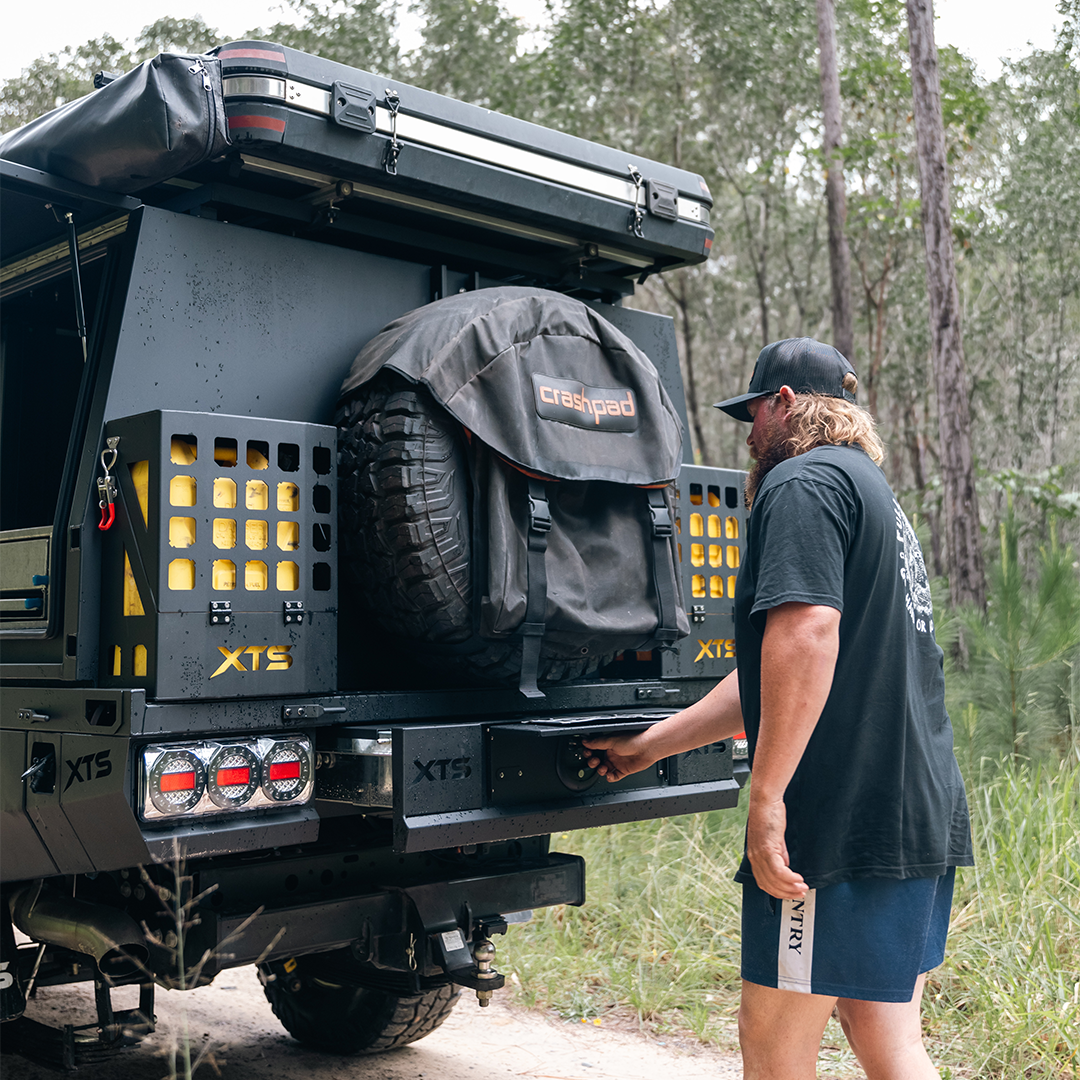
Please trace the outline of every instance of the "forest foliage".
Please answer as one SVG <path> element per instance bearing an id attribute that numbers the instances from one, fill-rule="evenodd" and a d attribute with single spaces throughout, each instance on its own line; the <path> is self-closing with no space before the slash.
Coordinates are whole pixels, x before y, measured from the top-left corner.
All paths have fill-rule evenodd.
<path id="1" fill-rule="evenodd" d="M 270 27 L 213 29 L 198 18 L 164 18 L 146 27 L 132 44 L 104 35 L 77 48 L 42 57 L 0 88 L 0 125 L 5 131 L 89 90 L 95 70 L 121 71 L 160 51 L 200 51 L 245 37 L 272 40 L 701 173 L 711 189 L 716 240 L 708 263 L 647 280 L 634 302 L 672 315 L 677 328 L 696 458 L 703 463 L 738 468 L 747 462 L 741 429 L 710 406 L 745 385 L 762 344 L 786 336 L 831 337 L 822 122 L 814 4 L 788 0 L 550 0 L 543 26 L 527 27 L 497 0 L 292 0 L 288 18 Z M 1080 528 L 1080 0 L 1060 0 L 1056 43 L 1008 63 L 998 79 L 986 82 L 955 48 L 939 50 L 972 428 L 991 588 L 987 613 L 947 612 L 939 619 L 952 667 L 952 709 L 963 753 L 1023 756 L 1066 745 L 1076 732 L 1080 606 L 1076 552 Z M 940 449 L 933 388 L 905 10 L 900 0 L 843 0 L 836 7 L 856 343 L 852 361 L 861 377 L 861 401 L 875 414 L 890 452 L 884 467 L 905 508 L 919 524 L 932 574 L 945 575 Z"/>

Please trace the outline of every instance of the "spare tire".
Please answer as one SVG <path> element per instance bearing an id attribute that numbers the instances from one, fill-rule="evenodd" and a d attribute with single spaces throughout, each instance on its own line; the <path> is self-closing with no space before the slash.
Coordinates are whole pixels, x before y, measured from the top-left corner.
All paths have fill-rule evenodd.
<path id="1" fill-rule="evenodd" d="M 521 641 L 494 641 L 477 638 L 474 629 L 469 462 L 461 427 L 425 390 L 386 369 L 358 389 L 339 407 L 336 419 L 339 435 L 339 554 L 345 579 L 355 587 L 356 599 L 374 625 L 391 635 L 433 646 L 426 658 L 437 669 L 500 684 L 516 679 L 521 667 Z M 614 654 L 564 655 L 546 643 L 541 651 L 540 678 L 549 682 L 583 677 L 614 658 Z"/>

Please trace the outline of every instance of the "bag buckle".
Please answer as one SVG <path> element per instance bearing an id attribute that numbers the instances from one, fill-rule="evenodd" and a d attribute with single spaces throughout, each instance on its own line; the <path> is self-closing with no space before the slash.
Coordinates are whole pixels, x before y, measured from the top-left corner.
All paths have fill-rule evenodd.
<path id="1" fill-rule="evenodd" d="M 552 521 L 548 501 L 543 495 L 535 496 L 530 493 L 528 497 L 529 507 L 529 527 L 532 532 L 547 533 L 552 529 Z"/>
<path id="2" fill-rule="evenodd" d="M 673 535 L 673 524 L 667 504 L 655 505 L 651 503 L 649 507 L 654 537 L 669 537 Z"/>

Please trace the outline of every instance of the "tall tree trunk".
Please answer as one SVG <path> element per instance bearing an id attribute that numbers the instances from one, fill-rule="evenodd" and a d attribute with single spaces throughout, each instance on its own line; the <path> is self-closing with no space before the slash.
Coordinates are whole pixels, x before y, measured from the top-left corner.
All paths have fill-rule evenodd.
<path id="1" fill-rule="evenodd" d="M 952 603 L 971 603 L 985 609 L 986 585 L 980 538 L 978 505 L 971 446 L 968 389 L 959 316 L 960 303 L 953 250 L 945 141 L 932 0 L 906 0 L 921 197 L 921 217 L 926 256 L 932 357 L 935 374 L 946 523 L 946 547 Z"/>
<path id="2" fill-rule="evenodd" d="M 861 389 L 865 395 L 864 402 L 870 413 L 878 419 L 878 393 L 880 372 L 883 365 L 885 345 L 885 332 L 888 315 L 888 299 L 891 282 L 890 277 L 892 271 L 893 243 L 891 237 L 886 247 L 881 274 L 875 282 L 870 280 L 866 265 L 860 258 L 859 267 L 867 308 L 867 325 L 869 362 L 861 382 Z"/>
<path id="3" fill-rule="evenodd" d="M 834 0 L 816 0 L 819 50 L 819 61 L 825 135 L 826 189 L 828 220 L 833 336 L 833 344 L 849 361 L 853 359 L 854 341 L 849 248 L 845 230 L 846 220 L 846 197 L 841 146 L 842 136 L 839 78 L 837 61 Z"/>
<path id="4" fill-rule="evenodd" d="M 686 274 L 678 274 L 678 289 L 673 288 L 667 277 L 660 278 L 664 287 L 677 306 L 683 342 L 682 358 L 684 369 L 688 417 L 692 426 L 700 464 L 712 464 L 701 419 L 702 412 L 695 365 L 692 303 L 687 286 Z"/>
<path id="5" fill-rule="evenodd" d="M 919 505 L 929 525 L 931 538 L 931 561 L 934 574 L 940 577 L 943 572 L 941 557 L 940 530 L 937 511 L 928 504 L 926 459 L 928 451 L 928 440 L 920 428 L 916 415 L 914 401 L 909 401 L 905 407 L 904 416 L 905 435 L 908 447 L 912 469 L 914 485 L 918 494 Z"/>

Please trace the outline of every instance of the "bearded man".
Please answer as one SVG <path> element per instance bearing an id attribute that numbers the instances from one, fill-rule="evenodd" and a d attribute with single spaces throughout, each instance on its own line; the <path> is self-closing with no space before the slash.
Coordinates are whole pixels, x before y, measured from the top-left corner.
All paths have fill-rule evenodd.
<path id="1" fill-rule="evenodd" d="M 942 654 L 934 639 L 930 595 L 920 547 L 879 467 L 884 452 L 870 416 L 856 404 L 857 377 L 848 361 L 833 347 L 802 337 L 774 342 L 761 351 L 747 392 L 716 405 L 735 419 L 753 424 L 747 441 L 755 462 L 746 483 L 748 534 L 734 598 L 737 669 L 700 702 L 635 736 L 586 740 L 592 766 L 614 781 L 658 760 L 747 731 L 751 769 L 745 853 L 735 879 L 743 884 L 740 1034 L 745 1080 L 812 1080 L 822 1035 L 834 1007 L 868 1080 L 928 1080 L 939 1076 L 923 1046 L 919 1010 L 927 971 L 942 963 L 956 866 L 972 864 L 968 811 L 944 702 Z"/>

